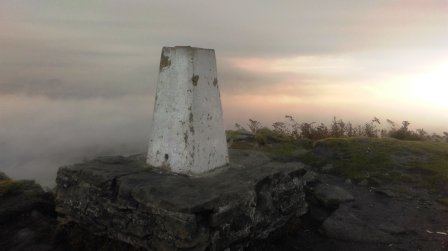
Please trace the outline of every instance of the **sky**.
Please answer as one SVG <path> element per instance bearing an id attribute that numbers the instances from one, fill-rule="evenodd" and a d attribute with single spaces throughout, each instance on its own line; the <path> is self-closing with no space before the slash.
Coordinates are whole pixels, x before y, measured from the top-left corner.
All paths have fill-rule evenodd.
<path id="1" fill-rule="evenodd" d="M 33 179 L 46 186 L 53 186 L 58 167 L 104 155 L 145 152 L 149 133 L 161 50 L 163 46 L 187 45 L 215 49 L 216 54 L 225 125 L 230 130 L 236 122 L 244 126 L 249 118 L 258 120 L 268 127 L 275 121 L 285 121 L 284 115 L 291 115 L 299 122 L 328 122 L 335 116 L 354 123 L 363 123 L 377 117 L 383 120 L 410 121 L 413 129 L 422 128 L 430 132 L 441 133 L 448 130 L 448 3 L 444 0 L 326 0 L 304 1 L 297 0 L 271 1 L 264 0 L 222 1 L 80 0 L 1 0 L 0 6 L 0 169 L 12 178 Z"/>

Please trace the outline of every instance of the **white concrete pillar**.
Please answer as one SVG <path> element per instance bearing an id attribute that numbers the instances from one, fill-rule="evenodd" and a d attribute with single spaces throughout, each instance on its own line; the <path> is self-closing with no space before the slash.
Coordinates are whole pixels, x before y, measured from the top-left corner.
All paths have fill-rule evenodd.
<path id="1" fill-rule="evenodd" d="M 164 47 L 162 51 L 152 124 L 147 159 L 149 165 L 166 168 L 173 172 L 191 175 L 199 174 L 224 165 L 228 164 L 228 152 L 223 122 L 223 118 L 217 76 L 216 60 L 214 50 L 180 46 L 174 47 Z"/>

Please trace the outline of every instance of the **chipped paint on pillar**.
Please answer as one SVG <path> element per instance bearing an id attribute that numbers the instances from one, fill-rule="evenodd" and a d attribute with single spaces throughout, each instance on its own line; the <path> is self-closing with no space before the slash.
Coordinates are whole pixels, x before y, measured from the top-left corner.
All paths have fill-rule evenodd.
<path id="1" fill-rule="evenodd" d="M 153 166 L 165 168 L 174 172 L 192 175 L 199 174 L 224 165 L 228 164 L 228 153 L 223 122 L 223 118 L 217 76 L 216 63 L 214 50 L 180 46 L 174 47 L 164 47 L 162 51 L 159 76 L 157 86 L 152 126 L 148 150 L 147 163 Z"/>

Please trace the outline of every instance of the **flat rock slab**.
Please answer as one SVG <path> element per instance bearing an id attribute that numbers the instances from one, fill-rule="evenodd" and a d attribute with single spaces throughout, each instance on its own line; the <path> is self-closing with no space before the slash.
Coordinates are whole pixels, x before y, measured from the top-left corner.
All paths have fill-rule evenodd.
<path id="1" fill-rule="evenodd" d="M 346 202 L 354 200 L 354 199 L 353 195 L 344 189 L 338 186 L 336 186 L 325 184 L 318 184 L 314 189 L 314 194 L 315 196 L 324 206 L 329 207 L 336 207 L 340 204 Z"/>
<path id="2" fill-rule="evenodd" d="M 330 238 L 341 240 L 359 242 L 384 243 L 391 243 L 396 240 L 390 234 L 385 231 L 379 229 L 372 225 L 365 222 L 351 212 L 347 206 L 342 206 L 336 210 L 330 217 L 326 219 L 322 225 L 322 229 L 325 235 Z M 396 229 L 392 229 L 393 232 Z M 388 226 L 386 227 L 393 228 Z"/>
<path id="3" fill-rule="evenodd" d="M 265 158 L 257 157 L 261 165 L 246 166 L 239 163 L 250 163 L 247 159 L 254 155 L 250 151 L 246 154 L 236 153 L 238 162 L 198 177 L 191 177 L 163 172 L 146 165 L 144 156 L 100 158 L 96 160 L 59 169 L 57 180 L 56 209 L 61 222 L 74 222 L 93 233 L 122 241 L 137 247 L 150 250 L 221 250 L 230 247 L 244 246 L 255 240 L 267 238 L 271 232 L 279 229 L 292 217 L 304 214 L 306 210 L 302 177 L 306 172 L 302 163 L 264 162 Z"/>

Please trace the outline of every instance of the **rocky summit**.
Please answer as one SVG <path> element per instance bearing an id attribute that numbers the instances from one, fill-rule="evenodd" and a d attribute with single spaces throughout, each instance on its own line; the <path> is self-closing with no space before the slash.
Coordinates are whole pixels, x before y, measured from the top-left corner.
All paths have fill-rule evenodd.
<path id="1" fill-rule="evenodd" d="M 143 154 L 127 157 L 104 157 L 60 169 L 57 189 L 52 191 L 42 189 L 39 185 L 31 181 L 12 180 L 0 172 L 0 250 L 107 251 L 166 250 L 217 250 L 276 251 L 305 250 L 324 251 L 343 250 L 347 251 L 420 250 L 425 251 L 448 250 L 448 187 L 446 182 L 437 183 L 435 177 L 443 177 L 448 149 L 445 145 L 426 142 L 404 142 L 387 139 L 328 139 L 315 144 L 266 141 L 272 143 L 256 146 L 255 137 L 234 137 L 232 145 L 243 149 L 229 149 L 231 165 L 194 178 L 183 175 L 174 175 L 146 166 Z M 427 167 L 431 167 L 433 172 L 428 172 Z"/>
<path id="2" fill-rule="evenodd" d="M 193 177 L 166 172 L 146 165 L 144 156 L 140 155 L 128 157 L 104 157 L 88 162 L 60 168 L 57 178 L 56 207 L 60 224 L 74 224 L 97 236 L 102 236 L 125 243 L 133 247 L 149 250 L 223 250 L 227 248 L 237 249 L 247 246 L 256 241 L 268 238 L 270 234 L 282 228 L 291 218 L 305 214 L 307 210 L 305 199 L 303 176 L 306 172 L 303 164 L 298 162 L 282 163 L 273 161 L 258 152 L 249 151 L 230 151 L 232 164 L 197 177 Z"/>

